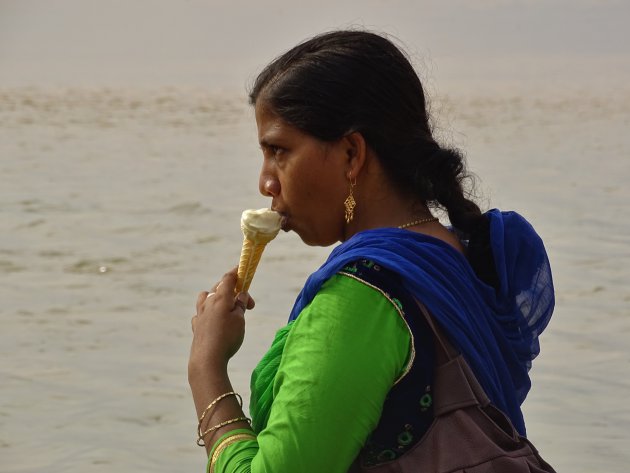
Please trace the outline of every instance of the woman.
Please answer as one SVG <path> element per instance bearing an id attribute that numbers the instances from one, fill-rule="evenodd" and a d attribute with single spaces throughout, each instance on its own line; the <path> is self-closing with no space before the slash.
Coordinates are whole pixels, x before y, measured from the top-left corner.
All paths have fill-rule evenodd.
<path id="1" fill-rule="evenodd" d="M 287 326 L 279 330 L 271 348 L 252 374 L 251 419 L 251 428 L 230 385 L 226 364 L 242 343 L 245 328 L 244 311 L 255 306 L 248 294 L 234 295 L 235 271 L 228 272 L 214 288 L 199 295 L 189 367 L 189 377 L 199 421 L 200 444 L 207 447 L 211 472 L 346 472 L 360 453 L 363 464 L 377 464 L 402 456 L 423 436 L 433 419 L 433 337 L 415 301 L 422 301 L 455 347 L 462 353 L 494 405 L 506 413 L 523 436 L 525 428 L 520 407 L 530 387 L 528 371 L 539 350 L 537 338 L 550 319 L 554 300 L 550 269 L 541 240 L 521 216 L 494 210 L 484 214 L 467 198 L 461 183 L 466 177 L 461 154 L 440 146 L 431 135 L 422 85 L 406 56 L 386 38 L 369 32 L 339 31 L 315 37 L 277 58 L 259 75 L 250 94 L 264 158 L 259 183 L 261 193 L 272 199 L 271 207 L 282 215 L 283 230 L 296 232 L 307 245 L 330 245 L 342 241 L 319 271 L 311 275 L 296 302 Z M 444 228 L 429 210 L 438 206 L 446 210 L 453 229 Z"/>

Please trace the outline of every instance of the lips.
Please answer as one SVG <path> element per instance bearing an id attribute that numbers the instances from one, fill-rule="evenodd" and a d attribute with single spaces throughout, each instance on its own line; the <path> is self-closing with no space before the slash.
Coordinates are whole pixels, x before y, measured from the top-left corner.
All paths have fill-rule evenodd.
<path id="1" fill-rule="evenodd" d="M 288 218 L 287 216 L 283 216 L 281 220 L 281 229 L 286 232 L 290 230 L 288 224 Z"/>
<path id="2" fill-rule="evenodd" d="M 281 217 L 280 226 L 281 224 L 281 229 L 286 232 L 289 231 L 288 224 L 289 217 L 286 213 L 281 211 L 277 209 L 272 206 L 272 210 L 273 210 L 279 213 Z"/>

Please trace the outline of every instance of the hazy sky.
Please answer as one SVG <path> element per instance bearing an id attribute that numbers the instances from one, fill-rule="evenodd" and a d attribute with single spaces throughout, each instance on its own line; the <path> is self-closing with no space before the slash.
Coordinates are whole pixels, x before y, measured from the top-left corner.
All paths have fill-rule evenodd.
<path id="1" fill-rule="evenodd" d="M 536 76 L 543 73 L 550 77 L 617 74 L 630 76 L 630 2 L 626 0 L 353 0 L 320 0 L 308 2 L 281 0 L 0 0 L 0 85 L 58 84 L 63 85 L 165 85 L 242 86 L 265 64 L 276 55 L 304 38 L 329 29 L 348 26 L 361 26 L 394 34 L 403 42 L 414 57 L 425 59 L 446 78 Z"/>

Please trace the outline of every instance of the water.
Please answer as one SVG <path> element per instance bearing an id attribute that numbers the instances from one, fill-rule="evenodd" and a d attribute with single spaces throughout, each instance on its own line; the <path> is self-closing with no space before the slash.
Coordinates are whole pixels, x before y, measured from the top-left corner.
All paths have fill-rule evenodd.
<path id="1" fill-rule="evenodd" d="M 244 97 L 191 88 L 0 88 L 0 290 L 2 331 L 0 349 L 0 470 L 6 473 L 128 471 L 203 471 L 203 451 L 194 445 L 196 420 L 185 375 L 195 297 L 237 262 L 241 237 L 238 223 L 241 210 L 268 204 L 257 192 L 257 176 L 261 158 L 256 143 L 253 115 Z M 518 210 L 531 220 L 547 243 L 557 287 L 557 311 L 542 339 L 542 354 L 534 363 L 532 393 L 524 405 L 529 434 L 544 456 L 561 472 L 627 471 L 630 413 L 624 399 L 630 388 L 630 353 L 627 342 L 630 330 L 630 255 L 628 213 L 630 166 L 630 93 L 626 90 L 554 91 L 535 95 L 516 89 L 488 93 L 458 88 L 433 100 L 438 136 L 467 150 L 470 167 L 481 177 L 478 188 L 484 206 Z M 249 373 L 283 322 L 304 279 L 324 258 L 329 250 L 305 247 L 296 236 L 283 234 L 267 250 L 251 290 L 258 307 L 248 315 L 248 332 L 244 347 L 231 364 L 235 389 L 248 393 Z"/>

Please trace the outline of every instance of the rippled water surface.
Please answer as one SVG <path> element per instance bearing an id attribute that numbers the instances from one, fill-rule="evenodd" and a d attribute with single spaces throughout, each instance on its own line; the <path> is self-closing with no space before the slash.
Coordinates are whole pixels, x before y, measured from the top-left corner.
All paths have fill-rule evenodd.
<path id="1" fill-rule="evenodd" d="M 119 471 L 203 471 L 203 453 L 195 445 L 195 416 L 186 379 L 186 366 L 195 296 L 237 262 L 241 238 L 238 221 L 242 209 L 267 205 L 257 191 L 258 152 L 252 113 L 243 97 L 219 95 L 191 89 L 62 89 L 16 88 L 0 90 L 0 290 L 2 331 L 0 349 L 0 470 L 7 473 Z M 529 218 L 546 240 L 557 286 L 557 312 L 542 340 L 542 355 L 534 362 L 532 392 L 524 407 L 530 436 L 560 472 L 625 472 L 629 461 L 630 411 L 624 399 L 630 390 L 630 245 L 627 203 L 630 199 L 630 93 L 586 92 L 535 96 L 512 93 L 450 96 L 434 101 L 437 131 L 441 138 L 466 149 L 471 169 L 480 176 L 478 190 L 484 206 L 518 210 Z M 258 305 L 249 315 L 246 343 L 231 365 L 236 388 L 246 394 L 250 371 L 282 324 L 305 277 L 324 259 L 328 250 L 305 247 L 294 235 L 283 234 L 267 250 L 252 289 Z"/>

